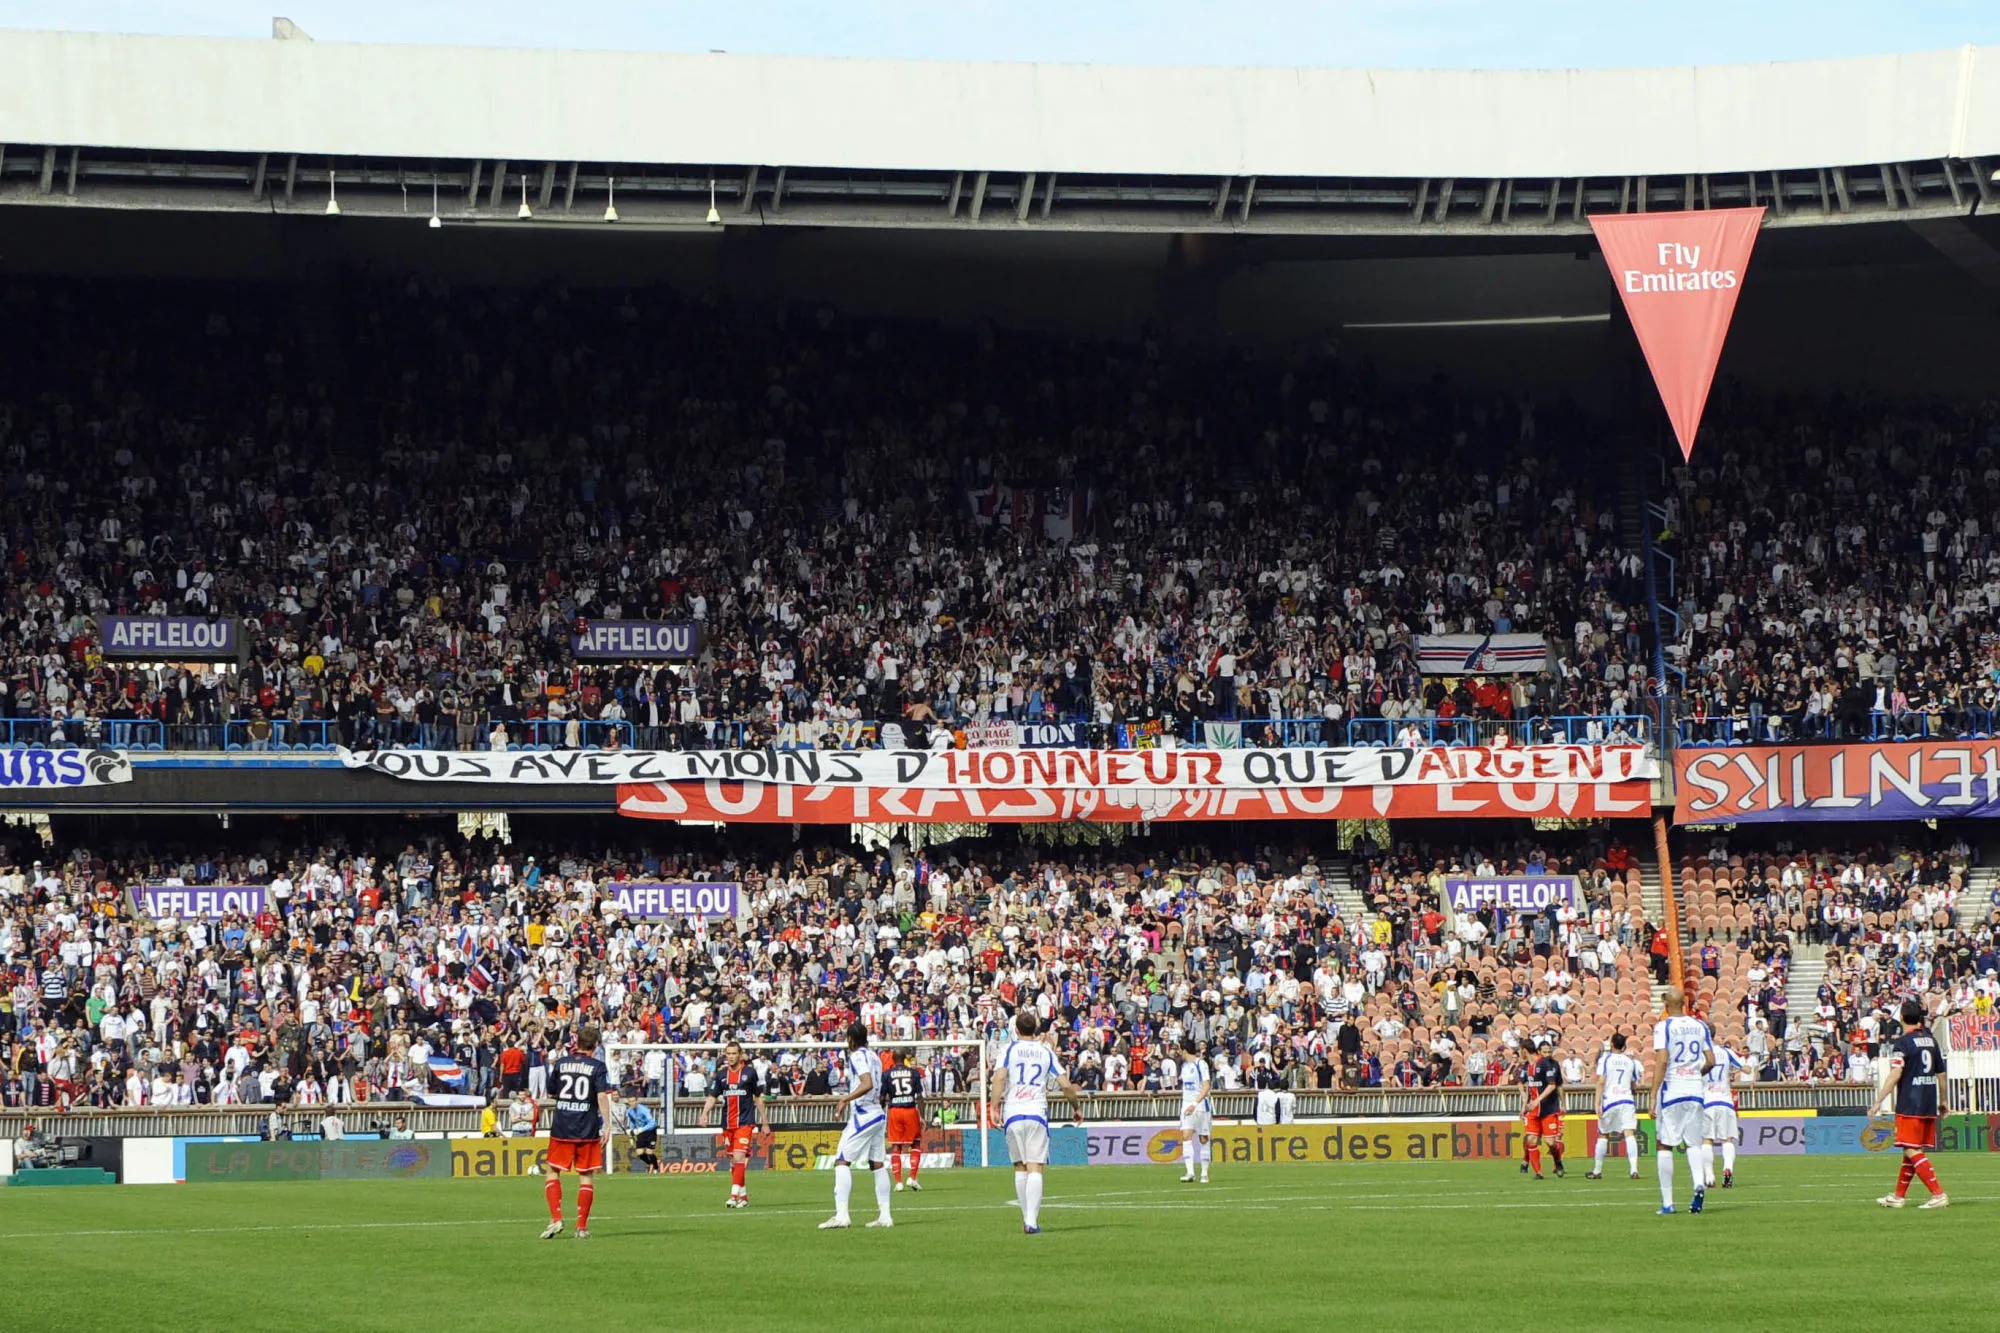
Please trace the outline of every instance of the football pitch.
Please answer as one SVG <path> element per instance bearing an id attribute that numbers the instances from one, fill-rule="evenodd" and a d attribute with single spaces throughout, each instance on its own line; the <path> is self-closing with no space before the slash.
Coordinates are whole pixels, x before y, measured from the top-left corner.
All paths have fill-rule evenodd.
<path id="1" fill-rule="evenodd" d="M 540 1180 L 261 1183 L 0 1191 L 0 1246 L 8 1272 L 0 1328 L 28 1330 L 324 1330 L 871 1329 L 1327 1327 L 1436 1329 L 1859 1328 L 1913 1321 L 1931 1330 L 1995 1328 L 2000 1279 L 1989 1258 L 2000 1209 L 2000 1154 L 1947 1154 L 1935 1158 L 1954 1206 L 1938 1212 L 1887 1211 L 1872 1203 L 1894 1183 L 1893 1156 L 1743 1158 L 1736 1189 L 1712 1192 L 1706 1214 L 1689 1216 L 1683 1165 L 1673 1217 L 1660 1217 L 1652 1160 L 1634 1182 L 1615 1158 L 1605 1181 L 1528 1179 L 1499 1162 L 1217 1167 L 1210 1185 L 1182 1185 L 1177 1167 L 1102 1167 L 1052 1171 L 1039 1237 L 1022 1235 L 1008 1171 L 927 1171 L 924 1193 L 894 1195 L 895 1229 L 864 1229 L 875 1205 L 865 1179 L 856 1181 L 853 1230 L 821 1232 L 833 1183 L 828 1173 L 753 1173 L 750 1210 L 725 1211 L 726 1176 L 619 1177 L 602 1185 L 588 1241 L 537 1239 L 546 1220 Z"/>

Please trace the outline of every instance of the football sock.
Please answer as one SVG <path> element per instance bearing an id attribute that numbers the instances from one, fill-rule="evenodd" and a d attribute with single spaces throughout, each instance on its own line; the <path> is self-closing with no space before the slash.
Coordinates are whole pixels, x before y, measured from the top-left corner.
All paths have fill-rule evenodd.
<path id="1" fill-rule="evenodd" d="M 1916 1173 L 1915 1165 L 1907 1156 L 1900 1165 L 1898 1179 L 1895 1191 L 1895 1197 L 1902 1198 L 1906 1196 L 1911 1182 Z"/>
<path id="2" fill-rule="evenodd" d="M 1549 1146 L 1549 1151 L 1555 1168 L 1559 1171 L 1563 1169 L 1563 1147 L 1558 1143 L 1552 1141 Z"/>
<path id="3" fill-rule="evenodd" d="M 1025 1182 L 1028 1173 L 1018 1169 L 1014 1173 L 1014 1182 L 1017 1205 L 1022 1211 L 1023 1219 L 1025 1224 L 1027 1211 L 1027 1199 Z"/>
<path id="4" fill-rule="evenodd" d="M 1714 1185 L 1714 1146 L 1705 1143 L 1694 1151 L 1699 1154 L 1697 1184 L 1705 1188 Z"/>
<path id="5" fill-rule="evenodd" d="M 1199 1147 L 1195 1135 L 1189 1134 L 1183 1138 L 1183 1158 L 1186 1168 L 1186 1174 L 1193 1175 Z"/>
<path id="6" fill-rule="evenodd" d="M 1629 1162 L 1631 1173 L 1636 1175 L 1638 1170 L 1637 1165 L 1639 1155 L 1635 1133 L 1628 1131 L 1624 1136 L 1625 1152 Z"/>
<path id="7" fill-rule="evenodd" d="M 853 1185 L 852 1171 L 849 1165 L 843 1163 L 835 1165 L 834 1196 L 836 1217 L 845 1218 L 849 1216 L 849 1206 Z"/>
<path id="8" fill-rule="evenodd" d="M 885 1168 L 879 1166 L 871 1172 L 874 1183 L 874 1190 L 877 1201 L 879 1218 L 889 1219 L 891 1215 L 891 1196 L 893 1183 L 889 1171 Z"/>
<path id="9" fill-rule="evenodd" d="M 739 1160 L 732 1163 L 731 1174 L 733 1192 L 746 1192 L 746 1163 Z"/>
<path id="10" fill-rule="evenodd" d="M 1531 1145 L 1527 1149 L 1527 1163 L 1533 1171 L 1539 1174 L 1542 1168 L 1540 1147 Z"/>
<path id="11" fill-rule="evenodd" d="M 1600 1135 L 1595 1146 L 1593 1171 L 1598 1174 L 1602 1174 L 1606 1159 L 1610 1142 L 1608 1136 Z"/>
<path id="12" fill-rule="evenodd" d="M 591 1177 L 585 1176 L 580 1184 L 577 1197 L 578 1207 L 577 1225 L 579 1230 L 587 1229 L 594 1196 L 594 1184 Z"/>
<path id="13" fill-rule="evenodd" d="M 1671 1207 L 1673 1203 L 1674 1162 L 1675 1154 L 1670 1148 L 1661 1147 L 1656 1150 L 1656 1162 L 1663 1207 Z"/>
<path id="14" fill-rule="evenodd" d="M 561 1176 L 551 1174 L 545 1185 L 545 1195 L 551 1220 L 557 1222 L 562 1221 L 562 1208 L 563 1190 Z"/>
<path id="15" fill-rule="evenodd" d="M 1733 1139 L 1722 1142 L 1721 1148 L 1722 1152 L 1723 1166 L 1726 1173 L 1732 1173 L 1737 1153 L 1737 1144 Z"/>
<path id="16" fill-rule="evenodd" d="M 1038 1226 L 1039 1212 L 1042 1200 L 1044 1178 L 1042 1173 L 1029 1172 L 1025 1174 L 1025 1196 L 1024 1217 L 1026 1226 Z"/>
<path id="17" fill-rule="evenodd" d="M 1212 1142 L 1204 1141 L 1200 1146 L 1200 1174 L 1202 1179 L 1206 1181 L 1212 1154 Z"/>
<path id="18" fill-rule="evenodd" d="M 922 1151 L 911 1151 L 907 1156 L 907 1177 L 912 1183 L 917 1180 L 921 1162 Z"/>
<path id="19" fill-rule="evenodd" d="M 902 1178 L 902 1154 L 895 1152 L 889 1153 L 888 1168 L 894 1181 L 900 1182 Z"/>
<path id="20" fill-rule="evenodd" d="M 1933 1167 L 1928 1159 L 1927 1154 L 1919 1153 L 1913 1163 L 1915 1174 L 1933 1195 L 1943 1194 L 1944 1192 Z"/>

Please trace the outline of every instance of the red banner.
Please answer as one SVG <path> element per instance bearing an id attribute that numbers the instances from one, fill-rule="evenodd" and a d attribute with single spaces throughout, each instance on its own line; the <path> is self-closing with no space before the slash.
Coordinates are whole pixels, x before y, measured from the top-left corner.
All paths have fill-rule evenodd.
<path id="1" fill-rule="evenodd" d="M 1684 458 L 1689 457 L 1764 210 L 1757 207 L 1669 213 L 1596 214 L 1589 217 L 1677 436 Z"/>
<path id="2" fill-rule="evenodd" d="M 1830 745 L 1682 748 L 1675 754 L 1677 823 L 1902 820 L 2000 816 L 2000 741 L 1968 741 L 1874 742 Z"/>
<path id="3" fill-rule="evenodd" d="M 1168 789 L 1014 788 L 887 786 L 802 786 L 713 780 L 698 783 L 620 785 L 618 812 L 634 818 L 727 823 L 1014 823 L 1086 820 L 1102 822 L 1412 818 L 1606 818 L 1644 816 L 1650 809 L 1651 781 L 1632 780 L 1597 783 L 1531 782 L 1479 782 L 1368 786 Z"/>

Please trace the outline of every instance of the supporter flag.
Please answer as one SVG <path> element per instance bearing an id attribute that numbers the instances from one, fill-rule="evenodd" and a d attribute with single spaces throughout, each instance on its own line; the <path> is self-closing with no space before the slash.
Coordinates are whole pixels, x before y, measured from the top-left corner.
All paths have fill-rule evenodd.
<path id="1" fill-rule="evenodd" d="M 431 1074 L 441 1082 L 450 1085 L 463 1085 L 466 1077 L 463 1067 L 455 1060 L 445 1056 L 434 1055 L 429 1058 L 428 1065 Z"/>
<path id="2" fill-rule="evenodd" d="M 1674 428 L 1685 459 L 1689 456 L 1764 211 L 1763 207 L 1661 213 L 1593 214 L 1590 220 Z"/>
<path id="3" fill-rule="evenodd" d="M 469 970 L 467 974 L 468 983 L 474 991 L 482 995 L 490 992 L 494 984 L 494 977 L 483 962 L 476 962 Z"/>
<path id="4" fill-rule="evenodd" d="M 1537 673 L 1545 669 L 1548 662 L 1548 647 L 1543 635 L 1519 633 L 1481 635 L 1481 634 L 1420 635 L 1417 639 L 1419 673 L 1428 676 L 1450 676 Z"/>

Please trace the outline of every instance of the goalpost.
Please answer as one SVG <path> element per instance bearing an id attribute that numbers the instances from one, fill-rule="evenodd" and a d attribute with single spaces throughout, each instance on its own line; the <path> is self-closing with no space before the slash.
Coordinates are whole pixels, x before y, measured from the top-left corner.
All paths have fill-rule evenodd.
<path id="1" fill-rule="evenodd" d="M 708 1128 L 681 1129 L 675 1122 L 674 1107 L 680 1095 L 680 1057 L 688 1055 L 718 1055 L 730 1044 L 739 1045 L 749 1057 L 759 1052 L 820 1053 L 829 1057 L 833 1067 L 848 1049 L 844 1042 L 741 1042 L 691 1043 L 605 1043 L 606 1059 L 615 1080 L 621 1082 L 629 1059 L 643 1076 L 648 1055 L 659 1052 L 663 1065 L 659 1088 L 661 1136 L 679 1135 L 710 1136 L 721 1131 Z M 977 1082 L 965 1094 L 973 1097 L 979 1109 L 973 1127 L 978 1133 L 979 1166 L 989 1166 L 987 1095 L 991 1074 L 987 1042 L 977 1039 L 944 1040 L 871 1041 L 868 1049 L 884 1052 L 976 1051 L 977 1055 Z"/>

